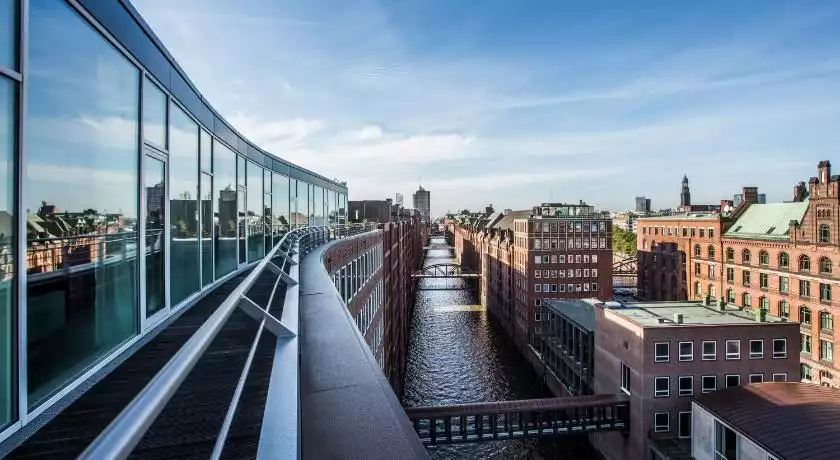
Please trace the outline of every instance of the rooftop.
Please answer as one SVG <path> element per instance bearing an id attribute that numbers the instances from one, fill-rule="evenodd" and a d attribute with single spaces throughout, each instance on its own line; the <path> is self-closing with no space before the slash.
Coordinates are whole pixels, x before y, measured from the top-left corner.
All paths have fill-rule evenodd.
<path id="1" fill-rule="evenodd" d="M 583 328 L 593 332 L 595 328 L 594 309 L 594 300 L 569 300 L 547 299 L 542 303 L 556 314 L 565 316 L 579 325 Z"/>
<path id="2" fill-rule="evenodd" d="M 707 213 L 692 212 L 688 213 L 684 213 L 671 215 L 662 216 L 658 216 L 642 217 L 637 220 L 651 220 L 649 221 L 658 220 L 676 220 L 683 219 L 687 220 L 706 219 L 719 219 L 722 215 L 715 213 Z"/>
<path id="3" fill-rule="evenodd" d="M 732 387 L 701 395 L 696 398 L 697 403 L 778 458 L 790 460 L 809 460 L 836 459 L 840 448 L 840 389 L 801 383 L 780 383 L 773 382 Z"/>
<path id="4" fill-rule="evenodd" d="M 792 202 L 761 204 L 751 204 L 741 216 L 723 236 L 727 237 L 757 239 L 782 240 L 788 241 L 789 237 L 790 221 L 801 222 L 808 207 L 808 199 L 801 202 Z"/>
<path id="5" fill-rule="evenodd" d="M 755 317 L 755 312 L 751 310 L 744 310 L 732 304 L 726 304 L 723 311 L 715 304 L 707 306 L 697 302 L 679 301 L 668 301 L 664 302 L 620 302 L 621 306 L 611 307 L 610 303 L 606 304 L 610 310 L 644 327 L 672 327 L 678 325 L 674 321 L 676 315 L 682 315 L 682 325 L 738 325 L 776 323 L 784 321 L 780 318 L 767 314 L 765 323 L 757 321 Z"/>

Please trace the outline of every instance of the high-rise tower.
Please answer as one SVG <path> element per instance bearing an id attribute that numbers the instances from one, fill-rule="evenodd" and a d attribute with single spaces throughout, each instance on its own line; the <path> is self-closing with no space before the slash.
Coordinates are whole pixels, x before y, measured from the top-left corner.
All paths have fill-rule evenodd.
<path id="1" fill-rule="evenodd" d="M 690 196 L 689 183 L 687 178 L 688 177 L 684 175 L 682 182 L 682 187 L 680 197 L 680 206 L 690 206 L 691 204 Z"/>

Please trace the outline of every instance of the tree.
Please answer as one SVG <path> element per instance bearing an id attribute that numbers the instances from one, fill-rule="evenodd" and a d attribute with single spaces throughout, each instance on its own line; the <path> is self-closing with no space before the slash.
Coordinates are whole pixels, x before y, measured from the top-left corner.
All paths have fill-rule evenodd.
<path id="1" fill-rule="evenodd" d="M 613 251 L 633 257 L 637 256 L 637 241 L 635 233 L 614 226 L 613 231 Z"/>

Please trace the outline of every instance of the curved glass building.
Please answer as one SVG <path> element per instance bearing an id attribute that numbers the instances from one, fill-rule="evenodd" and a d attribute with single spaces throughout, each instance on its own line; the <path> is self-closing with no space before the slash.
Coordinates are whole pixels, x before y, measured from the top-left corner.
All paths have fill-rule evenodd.
<path id="1" fill-rule="evenodd" d="M 238 133 L 205 100 L 131 5 L 125 0 L 0 0 L 0 442 L 28 424 L 161 322 L 261 257 L 291 228 L 344 222 L 348 188 L 262 150 Z"/>

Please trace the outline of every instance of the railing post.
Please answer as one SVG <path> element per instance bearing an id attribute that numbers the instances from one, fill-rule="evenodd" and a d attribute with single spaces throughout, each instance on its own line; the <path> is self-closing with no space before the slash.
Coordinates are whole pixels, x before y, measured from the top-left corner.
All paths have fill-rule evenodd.
<path id="1" fill-rule="evenodd" d="M 451 443 L 452 441 L 452 433 L 451 418 L 452 417 L 448 416 L 444 419 L 444 429 L 446 437 L 447 442 Z"/>

